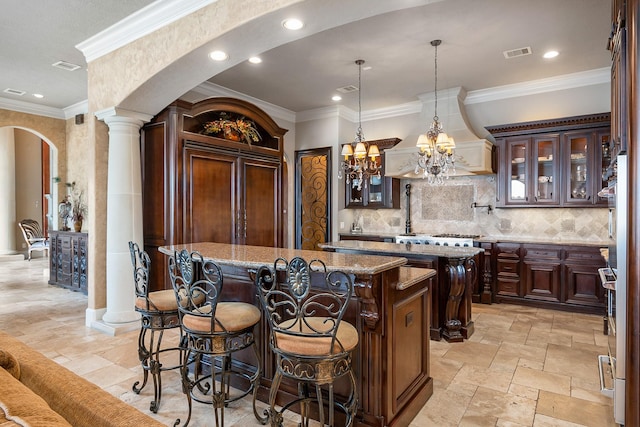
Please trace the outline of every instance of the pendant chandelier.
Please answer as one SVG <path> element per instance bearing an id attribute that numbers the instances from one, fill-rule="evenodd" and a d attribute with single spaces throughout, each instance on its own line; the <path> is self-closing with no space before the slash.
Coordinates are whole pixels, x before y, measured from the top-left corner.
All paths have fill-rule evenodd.
<path id="1" fill-rule="evenodd" d="M 442 184 L 445 177 L 448 178 L 450 174 L 455 174 L 455 143 L 452 137 L 449 137 L 445 132 L 437 114 L 437 47 L 441 44 L 441 40 L 434 40 L 430 42 L 435 49 L 435 82 L 434 86 L 435 108 L 433 121 L 426 133 L 420 135 L 416 144 L 419 149 L 418 163 L 415 169 L 415 173 L 419 174 L 422 168 L 424 176 L 430 184 Z"/>
<path id="2" fill-rule="evenodd" d="M 355 139 L 352 143 L 343 145 L 341 153 L 343 157 L 338 173 L 338 178 L 342 179 L 343 175 L 346 176 L 347 185 L 353 182 L 359 191 L 364 183 L 365 188 L 370 178 L 373 176 L 381 177 L 381 164 L 378 160 L 380 154 L 378 146 L 374 144 L 369 145 L 366 141 L 362 130 L 361 117 L 362 108 L 361 105 L 361 77 L 362 65 L 366 61 L 359 59 L 354 62 L 358 65 L 358 126 Z"/>

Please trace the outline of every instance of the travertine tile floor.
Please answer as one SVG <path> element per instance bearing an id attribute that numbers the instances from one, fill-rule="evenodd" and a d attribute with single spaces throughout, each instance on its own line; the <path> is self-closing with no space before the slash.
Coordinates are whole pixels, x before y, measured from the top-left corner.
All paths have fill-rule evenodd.
<path id="1" fill-rule="evenodd" d="M 613 426 L 611 400 L 600 394 L 596 355 L 605 353 L 606 337 L 602 335 L 602 320 L 600 316 L 583 315 L 502 304 L 473 306 L 476 330 L 471 339 L 463 343 L 431 342 L 431 375 L 434 379 L 434 394 L 410 425 L 414 427 L 431 426 L 496 426 L 505 427 L 532 426 L 537 427 L 560 426 Z M 111 337 L 84 326 L 87 296 L 47 285 L 47 259 L 35 259 L 30 261 L 0 262 L 0 329 L 18 338 L 57 362 L 168 425 L 186 416 L 186 402 L 180 388 L 178 374 L 172 370 L 163 375 L 163 400 L 158 414 L 154 415 L 148 411 L 152 393 L 150 385 L 138 396 L 131 391 L 131 384 L 142 377 L 137 356 L 137 331 Z M 248 408 L 248 401 L 233 405 L 225 411 L 226 426 L 259 425 Z M 192 427 L 213 425 L 210 407 L 194 402 Z M 292 418 L 286 426 L 297 425 Z"/>

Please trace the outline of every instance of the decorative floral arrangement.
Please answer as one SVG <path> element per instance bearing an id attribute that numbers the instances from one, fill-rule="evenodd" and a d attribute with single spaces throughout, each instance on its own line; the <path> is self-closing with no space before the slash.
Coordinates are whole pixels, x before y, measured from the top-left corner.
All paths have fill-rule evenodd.
<path id="1" fill-rule="evenodd" d="M 71 195 L 72 213 L 72 219 L 74 222 L 83 221 L 88 212 L 88 208 L 86 204 L 83 200 L 83 191 L 76 191 L 74 187 L 74 190 Z"/>
<path id="2" fill-rule="evenodd" d="M 206 134 L 217 134 L 222 133 L 226 139 L 233 139 L 232 134 L 240 135 L 250 146 L 252 142 L 257 142 L 261 140 L 261 137 L 256 127 L 254 122 L 244 117 L 241 117 L 234 119 L 225 113 L 221 113 L 219 119 L 205 123 L 203 133 Z"/>

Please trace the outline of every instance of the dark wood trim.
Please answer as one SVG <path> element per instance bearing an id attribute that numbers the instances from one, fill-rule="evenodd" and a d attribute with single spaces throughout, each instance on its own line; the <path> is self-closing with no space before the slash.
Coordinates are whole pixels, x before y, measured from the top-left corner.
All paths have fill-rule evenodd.
<path id="1" fill-rule="evenodd" d="M 607 112 L 603 113 L 552 119 L 508 124 L 484 127 L 495 137 L 500 137 L 518 135 L 524 133 L 545 132 L 543 133 L 565 131 L 575 129 L 585 129 L 604 126 L 608 126 L 611 120 L 611 114 Z"/>

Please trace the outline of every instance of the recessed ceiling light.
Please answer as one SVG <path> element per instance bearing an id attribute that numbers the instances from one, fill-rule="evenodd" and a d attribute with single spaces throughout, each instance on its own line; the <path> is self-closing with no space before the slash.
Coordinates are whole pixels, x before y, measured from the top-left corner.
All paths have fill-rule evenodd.
<path id="1" fill-rule="evenodd" d="M 559 55 L 559 52 L 552 50 L 544 53 L 543 57 L 547 59 L 553 58 Z"/>
<path id="2" fill-rule="evenodd" d="M 302 21 L 298 19 L 294 18 L 290 18 L 285 20 L 282 22 L 283 27 L 289 30 L 297 30 L 301 29 L 304 25 Z"/>
<path id="3" fill-rule="evenodd" d="M 250 57 L 248 60 L 249 62 L 254 64 L 258 64 L 262 62 L 262 59 L 260 57 L 254 56 L 255 57 Z"/>
<path id="4" fill-rule="evenodd" d="M 33 96 L 37 98 L 44 98 L 44 95 L 38 93 L 34 93 Z"/>
<path id="5" fill-rule="evenodd" d="M 335 95 L 331 97 L 332 101 L 338 101 L 342 100 L 342 97 L 338 95 Z"/>
<path id="6" fill-rule="evenodd" d="M 227 53 L 223 51 L 217 50 L 216 51 L 212 51 L 209 55 L 212 60 L 219 61 L 223 61 L 228 59 L 229 57 Z"/>

